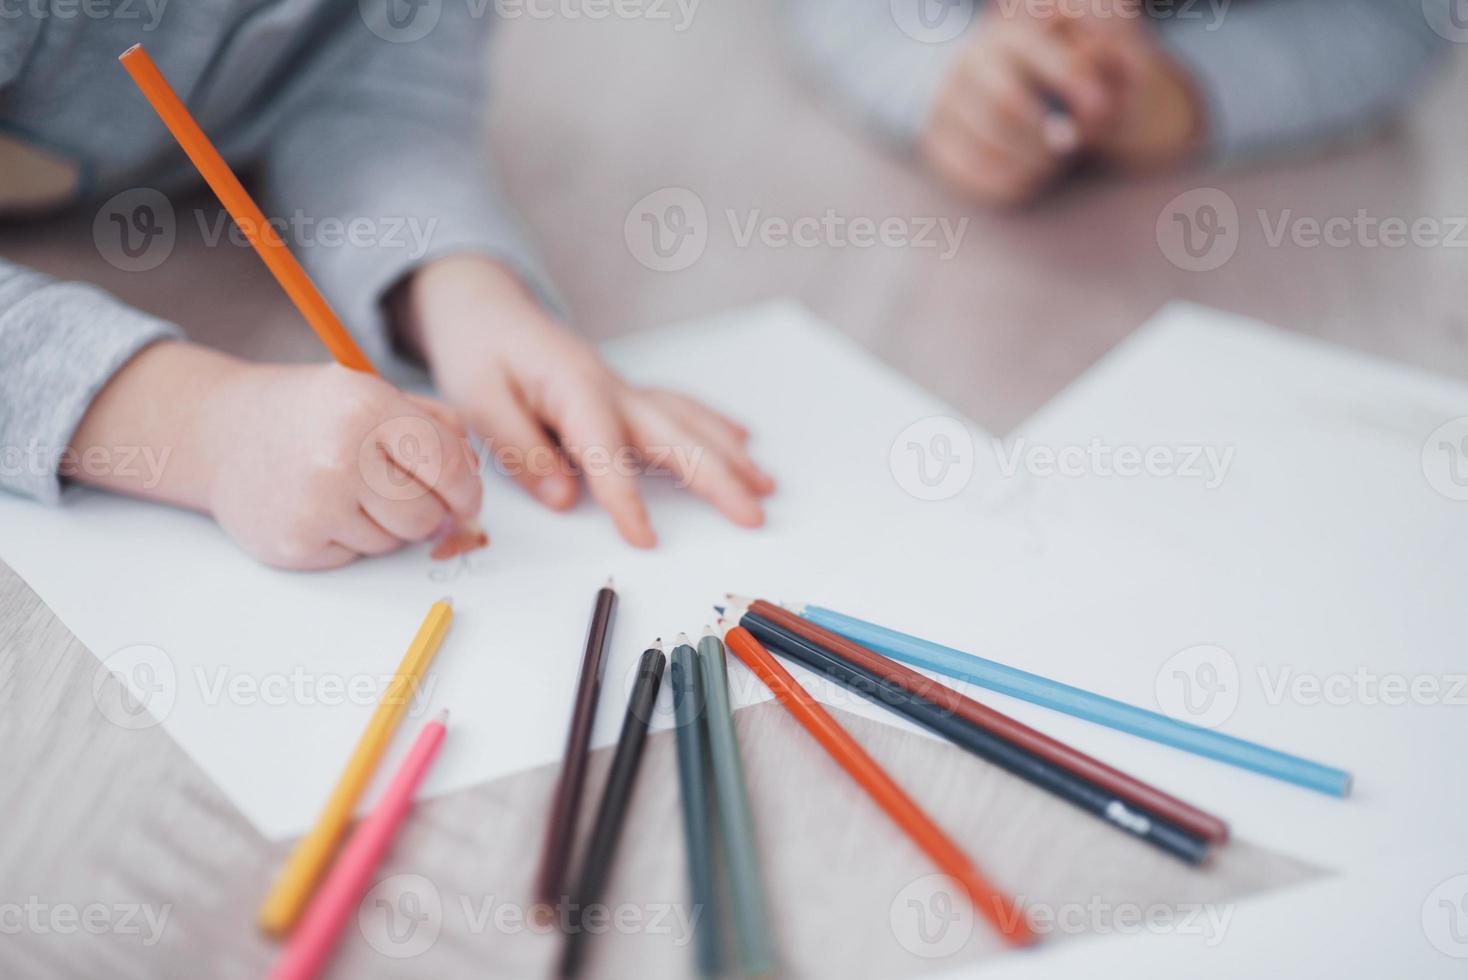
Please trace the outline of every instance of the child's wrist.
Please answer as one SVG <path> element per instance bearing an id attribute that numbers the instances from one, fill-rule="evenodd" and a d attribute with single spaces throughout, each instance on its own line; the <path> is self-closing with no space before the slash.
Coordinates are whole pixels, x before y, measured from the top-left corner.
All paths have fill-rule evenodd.
<path id="1" fill-rule="evenodd" d="M 425 363 L 431 370 L 453 356 L 462 343 L 465 331 L 480 332 L 492 328 L 493 321 L 507 317 L 544 316 L 544 312 L 524 284 L 508 267 L 489 257 L 472 253 L 460 253 L 438 258 L 418 268 L 391 292 L 385 302 L 397 345 L 402 352 Z"/>

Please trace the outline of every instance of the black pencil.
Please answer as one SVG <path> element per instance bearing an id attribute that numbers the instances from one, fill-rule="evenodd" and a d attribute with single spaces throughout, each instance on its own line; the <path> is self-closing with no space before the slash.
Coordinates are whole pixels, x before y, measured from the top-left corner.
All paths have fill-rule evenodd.
<path id="1" fill-rule="evenodd" d="M 566 896 L 567 875 L 585 780 L 589 744 L 604 671 L 605 653 L 610 637 L 617 596 L 610 579 L 597 593 L 585 646 L 561 771 L 553 796 L 535 891 L 535 918 L 545 921 Z"/>
<path id="2" fill-rule="evenodd" d="M 674 701 L 678 763 L 694 927 L 695 951 L 700 975 L 710 979 L 720 972 L 721 950 L 714 856 L 708 733 L 704 681 L 698 655 L 685 634 L 680 634 L 671 655 L 670 676 Z"/>
<path id="3" fill-rule="evenodd" d="M 952 713 L 934 702 L 853 664 L 761 616 L 745 613 L 739 623 L 776 652 L 790 657 L 869 700 L 908 719 L 971 752 L 1105 820 L 1109 824 L 1191 864 L 1199 864 L 1209 855 L 1209 842 L 1128 803 L 1079 776 Z"/>
<path id="4" fill-rule="evenodd" d="M 576 976 L 584 957 L 586 934 L 584 926 L 585 910 L 601 901 L 634 786 L 666 661 L 659 642 L 643 653 L 602 798 L 596 814 L 579 881 L 567 911 L 568 929 L 559 971 L 561 978 Z"/>

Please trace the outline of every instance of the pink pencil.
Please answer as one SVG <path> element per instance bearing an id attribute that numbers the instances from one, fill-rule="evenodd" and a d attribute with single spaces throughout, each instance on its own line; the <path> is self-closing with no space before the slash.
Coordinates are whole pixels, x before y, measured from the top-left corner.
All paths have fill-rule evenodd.
<path id="1" fill-rule="evenodd" d="M 373 811 L 362 820 L 343 848 L 298 923 L 280 959 L 270 976 L 271 980 L 309 980 L 317 975 L 340 938 L 343 928 L 362 897 L 373 874 L 403 821 L 415 792 L 436 755 L 446 733 L 447 710 L 425 725 Z"/>

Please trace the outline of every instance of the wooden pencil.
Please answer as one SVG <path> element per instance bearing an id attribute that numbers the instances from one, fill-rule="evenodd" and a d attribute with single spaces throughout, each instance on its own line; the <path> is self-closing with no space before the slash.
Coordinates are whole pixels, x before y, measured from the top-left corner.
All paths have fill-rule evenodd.
<path id="1" fill-rule="evenodd" d="M 370 719 L 314 826 L 296 845 L 259 910 L 258 923 L 264 932 L 278 937 L 290 931 L 336 852 L 360 799 L 413 696 L 417 690 L 452 621 L 452 604 L 447 598 L 434 603 L 422 623 Z"/>
<path id="2" fill-rule="evenodd" d="M 1085 754 L 951 688 L 783 608 L 763 600 L 755 600 L 747 610 L 790 631 L 862 669 L 875 673 L 911 692 L 936 703 L 948 711 L 1063 768 L 1129 803 L 1213 844 L 1224 844 L 1228 838 L 1228 826 L 1223 820 Z"/>
<path id="3" fill-rule="evenodd" d="M 563 978 L 577 976 L 584 960 L 587 936 L 584 919 L 588 908 L 601 902 L 632 795 L 666 661 L 659 642 L 643 652 L 605 788 L 593 825 L 579 881 L 568 910 L 569 925 L 558 973 Z"/>
<path id="4" fill-rule="evenodd" d="M 587 633 L 560 775 L 553 793 L 535 888 L 535 916 L 543 922 L 549 920 L 566 895 L 567 878 L 585 781 L 590 740 L 604 673 L 606 652 L 613 626 L 617 595 L 610 580 L 597 592 Z"/>
<path id="5" fill-rule="evenodd" d="M 933 860 L 940 870 L 958 884 L 972 907 L 992 924 L 1005 941 L 1013 945 L 1028 945 L 1037 939 L 1021 907 L 990 884 L 963 851 L 938 826 L 772 656 L 747 629 L 735 625 L 724 635 L 728 646 L 774 694 L 787 709 L 914 842 Z"/>
<path id="6" fill-rule="evenodd" d="M 753 613 L 742 616 L 741 624 L 770 649 L 791 658 L 885 708 L 1028 781 L 1116 827 L 1188 863 L 1198 865 L 1209 855 L 1208 842 L 1127 803 L 1063 768 L 973 724 L 929 700 L 902 687 L 876 673 L 865 670 Z"/>
<path id="7" fill-rule="evenodd" d="M 680 634 L 671 655 L 670 676 L 674 701 L 678 766 L 692 909 L 696 960 L 700 975 L 707 978 L 717 977 L 721 965 L 720 915 L 713 847 L 714 831 L 711 808 L 712 789 L 708 743 L 705 687 L 698 655 L 685 634 Z"/>
<path id="8" fill-rule="evenodd" d="M 762 878 L 753 817 L 731 707 L 724 645 L 711 628 L 706 629 L 697 649 L 705 683 L 710 747 L 719 823 L 733 903 L 732 912 L 740 972 L 747 977 L 766 976 L 775 973 L 776 960 L 769 922 L 768 903 Z"/>

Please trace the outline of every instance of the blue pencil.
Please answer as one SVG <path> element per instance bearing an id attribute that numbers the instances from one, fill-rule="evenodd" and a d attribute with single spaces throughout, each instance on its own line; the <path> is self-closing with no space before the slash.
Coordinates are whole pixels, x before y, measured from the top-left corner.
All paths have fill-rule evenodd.
<path id="1" fill-rule="evenodd" d="M 1353 779 L 1349 772 L 1230 736 L 1079 688 L 817 606 L 791 607 L 798 615 L 894 659 L 1166 745 L 1338 797 L 1349 796 Z M 730 597 L 734 604 L 746 604 L 746 600 Z"/>
<path id="2" fill-rule="evenodd" d="M 716 871 L 713 852 L 712 802 L 705 690 L 699 656 L 684 633 L 679 635 L 671 657 L 671 675 L 676 723 L 676 742 L 690 885 L 695 914 L 694 923 L 696 958 L 700 975 L 707 978 L 717 977 L 721 969 L 720 914 L 716 897 Z"/>

